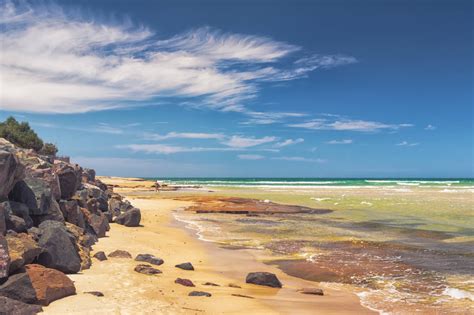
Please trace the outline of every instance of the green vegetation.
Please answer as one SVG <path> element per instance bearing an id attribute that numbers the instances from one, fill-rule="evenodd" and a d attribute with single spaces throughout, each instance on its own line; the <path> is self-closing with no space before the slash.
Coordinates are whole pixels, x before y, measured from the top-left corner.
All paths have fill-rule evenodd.
<path id="1" fill-rule="evenodd" d="M 28 149 L 32 149 L 42 154 L 47 155 L 56 155 L 58 149 L 54 144 L 50 143 L 46 143 L 44 144 L 42 139 L 31 128 L 27 122 L 19 122 L 13 117 L 8 117 L 4 122 L 0 122 L 0 137 L 4 138 L 14 144 L 20 147 Z"/>

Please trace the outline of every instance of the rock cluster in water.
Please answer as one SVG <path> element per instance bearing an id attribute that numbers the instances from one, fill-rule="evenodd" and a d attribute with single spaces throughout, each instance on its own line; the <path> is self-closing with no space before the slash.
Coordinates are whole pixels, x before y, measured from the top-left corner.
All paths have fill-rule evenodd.
<path id="1" fill-rule="evenodd" d="M 105 236 L 111 222 L 131 227 L 139 226 L 141 218 L 140 210 L 134 207 L 113 191 L 112 187 L 106 185 L 95 177 L 95 171 L 48 156 L 42 156 L 31 150 L 19 148 L 0 137 L 0 309 L 20 313 L 34 314 L 41 311 L 41 305 L 46 305 L 55 300 L 76 293 L 74 284 L 64 273 L 76 273 L 91 266 L 90 251 L 95 242 L 100 238 Z M 104 259 L 104 255 L 98 255 L 97 259 Z"/>

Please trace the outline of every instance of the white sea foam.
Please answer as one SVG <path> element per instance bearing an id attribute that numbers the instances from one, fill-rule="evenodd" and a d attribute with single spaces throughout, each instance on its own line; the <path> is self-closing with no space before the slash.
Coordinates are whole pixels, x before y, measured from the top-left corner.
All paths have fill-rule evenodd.
<path id="1" fill-rule="evenodd" d="M 332 198 L 321 198 L 311 197 L 310 199 L 317 201 L 317 202 L 321 202 L 326 200 L 330 200 Z"/>
<path id="2" fill-rule="evenodd" d="M 371 202 L 363 201 L 359 204 L 364 205 L 372 206 L 373 204 Z"/>

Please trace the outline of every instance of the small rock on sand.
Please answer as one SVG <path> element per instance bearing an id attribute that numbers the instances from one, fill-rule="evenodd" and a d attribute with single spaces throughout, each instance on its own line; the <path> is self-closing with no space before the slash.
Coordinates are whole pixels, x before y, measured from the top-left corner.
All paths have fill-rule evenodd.
<path id="1" fill-rule="evenodd" d="M 239 288 L 239 289 L 242 287 L 236 284 L 231 283 L 227 285 L 232 288 Z"/>
<path id="2" fill-rule="evenodd" d="M 203 285 L 208 286 L 221 286 L 215 283 L 210 282 L 206 282 L 204 283 L 203 284 Z"/>
<path id="3" fill-rule="evenodd" d="M 245 298 L 254 299 L 254 297 L 246 295 L 238 294 L 232 294 L 232 296 L 241 297 Z"/>
<path id="4" fill-rule="evenodd" d="M 281 288 L 282 286 L 281 282 L 278 279 L 275 274 L 266 272 L 252 272 L 254 273 L 249 273 L 246 278 L 246 283 L 249 283 L 259 285 L 267 286 L 275 288 Z"/>
<path id="5" fill-rule="evenodd" d="M 112 252 L 107 256 L 111 257 L 118 258 L 132 258 L 132 256 L 129 252 L 122 250 L 116 250 Z"/>
<path id="6" fill-rule="evenodd" d="M 92 256 L 95 258 L 99 260 L 100 261 L 102 261 L 107 260 L 107 256 L 106 255 L 103 251 L 100 251 L 96 253 Z"/>
<path id="7" fill-rule="evenodd" d="M 193 265 L 189 262 L 185 262 L 187 263 L 183 263 L 176 265 L 175 266 L 175 267 L 185 270 L 194 270 L 194 269 Z"/>
<path id="8" fill-rule="evenodd" d="M 163 259 L 162 259 L 150 254 L 139 254 L 135 259 L 135 261 L 142 261 L 147 262 L 151 264 L 157 265 L 161 265 L 164 263 Z"/>
<path id="9" fill-rule="evenodd" d="M 303 294 L 316 295 L 323 296 L 324 294 L 323 290 L 318 288 L 304 288 L 297 291 Z"/>
<path id="10" fill-rule="evenodd" d="M 188 296 L 200 296 L 211 297 L 212 295 L 210 293 L 202 291 L 193 291 L 189 293 Z"/>
<path id="11" fill-rule="evenodd" d="M 151 265 L 143 264 L 138 264 L 134 269 L 136 272 L 148 275 L 154 275 L 163 273 L 161 271 L 157 269 L 152 267 Z"/>
<path id="12" fill-rule="evenodd" d="M 84 292 L 85 294 L 89 294 L 93 295 L 97 297 L 102 297 L 105 295 L 102 292 L 98 291 L 87 291 L 89 292 Z"/>
<path id="13" fill-rule="evenodd" d="M 180 284 L 184 286 L 193 287 L 195 287 L 194 283 L 191 280 L 187 279 L 177 278 L 175 281 L 175 283 Z"/>

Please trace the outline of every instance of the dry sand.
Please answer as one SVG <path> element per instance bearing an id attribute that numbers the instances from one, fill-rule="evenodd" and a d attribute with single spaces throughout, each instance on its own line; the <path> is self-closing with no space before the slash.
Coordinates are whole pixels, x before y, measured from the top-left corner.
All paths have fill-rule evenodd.
<path id="1" fill-rule="evenodd" d="M 188 206 L 189 202 L 161 199 L 157 193 L 156 199 L 144 199 L 128 196 L 131 203 L 142 210 L 142 227 L 129 228 L 113 223 L 107 237 L 101 238 L 94 248 L 94 252 L 103 251 L 107 254 L 117 249 L 129 251 L 133 257 L 141 253 L 148 253 L 164 259 L 165 263 L 157 267 L 163 274 L 153 276 L 140 274 L 133 270 L 138 263 L 132 259 L 120 258 L 110 258 L 106 261 L 101 262 L 93 258 L 92 267 L 79 274 L 69 276 L 76 284 L 77 295 L 59 300 L 44 308 L 45 314 L 369 314 L 374 313 L 360 305 L 358 297 L 346 291 L 325 289 L 325 296 L 302 295 L 295 290 L 306 287 L 317 287 L 316 283 L 306 281 L 286 275 L 276 268 L 257 261 L 251 251 L 241 250 L 235 251 L 218 248 L 216 245 L 198 240 L 190 231 L 185 229 L 173 219 L 172 211 L 178 208 Z M 283 284 L 283 290 L 245 284 L 246 273 L 255 271 L 267 271 L 276 273 Z M 103 182 L 121 186 L 114 190 L 127 197 L 127 193 L 135 194 L 141 189 L 149 191 L 150 183 L 116 178 L 102 178 Z M 177 277 L 191 279 L 197 288 L 187 287 L 173 283 Z M 186 271 L 173 267 L 177 264 L 190 261 L 195 266 L 196 271 Z M 188 293 L 194 290 L 210 292 L 213 297 L 189 297 Z M 98 297 L 83 293 L 89 291 L 101 291 L 105 297 Z M 221 286 L 203 286 L 204 282 L 213 282 Z M 228 287 L 231 282 L 242 288 Z M 250 298 L 231 295 L 236 294 L 254 297 Z"/>

